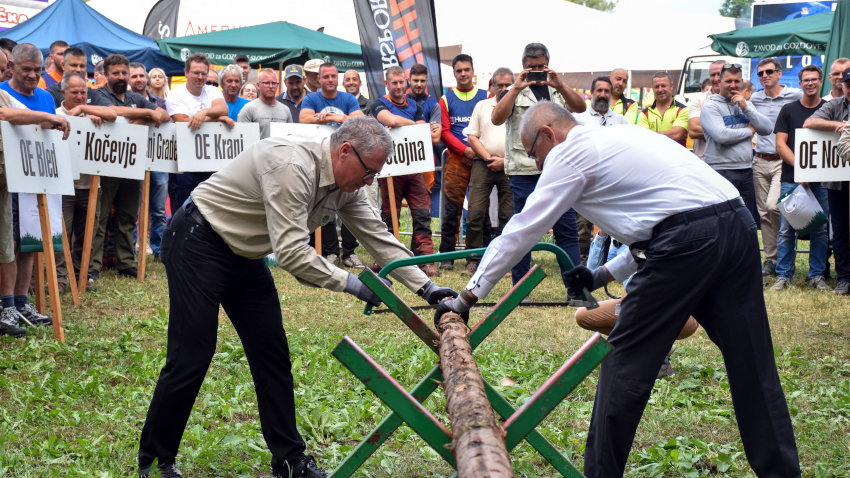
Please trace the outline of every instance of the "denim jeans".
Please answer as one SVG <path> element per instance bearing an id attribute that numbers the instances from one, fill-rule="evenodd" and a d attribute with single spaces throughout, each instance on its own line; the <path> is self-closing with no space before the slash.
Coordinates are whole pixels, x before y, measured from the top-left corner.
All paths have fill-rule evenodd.
<path id="1" fill-rule="evenodd" d="M 580 264 L 580 253 L 578 241 L 578 233 L 575 210 L 570 209 L 552 226 L 555 244 L 565 251 L 575 266 Z M 528 197 L 534 189 L 540 175 L 515 175 L 510 177 L 510 184 L 513 197 L 514 211 L 516 215 L 521 212 Z M 515 285 L 531 268 L 531 254 L 529 253 L 520 260 L 511 270 L 512 281 Z M 571 269 L 565 264 L 559 264 L 563 272 Z"/>
<path id="2" fill-rule="evenodd" d="M 792 279 L 792 270 L 795 260 L 795 253 L 796 233 L 784 216 L 780 215 L 780 226 L 777 243 L 777 257 L 776 274 L 777 278 Z M 808 278 L 823 277 L 826 266 L 828 242 L 827 225 L 825 224 L 810 233 L 810 245 Z M 829 207 L 826 189 L 819 183 L 809 183 L 810 189 L 818 201 L 825 213 L 829 214 Z M 783 195 L 795 187 L 798 183 L 781 182 L 781 191 Z"/>
<path id="3" fill-rule="evenodd" d="M 150 195 L 149 200 L 150 222 L 150 246 L 155 256 L 159 256 L 163 230 L 166 224 L 165 210 L 169 176 L 168 173 L 152 171 L 150 175 Z"/>

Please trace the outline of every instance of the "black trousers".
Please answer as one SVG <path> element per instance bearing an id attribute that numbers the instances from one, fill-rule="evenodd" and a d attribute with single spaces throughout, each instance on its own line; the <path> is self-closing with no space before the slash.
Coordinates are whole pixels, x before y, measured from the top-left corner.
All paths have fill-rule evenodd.
<path id="1" fill-rule="evenodd" d="M 828 199 L 833 230 L 833 246 L 835 262 L 836 275 L 839 281 L 850 281 L 850 223 L 848 219 L 848 191 L 850 191 L 850 186 L 848 182 L 842 182 L 842 190 L 828 190 Z"/>
<path id="2" fill-rule="evenodd" d="M 758 226 L 760 218 L 757 208 L 756 202 L 755 187 L 753 177 L 753 172 L 752 168 L 741 169 L 719 170 L 715 171 L 726 179 L 737 189 L 747 208 L 753 216 Z"/>
<path id="3" fill-rule="evenodd" d="M 320 228 L 321 232 L 322 254 L 325 257 L 332 254 L 342 257 L 347 257 L 354 253 L 359 244 L 357 240 L 344 223 L 340 223 L 340 234 L 337 234 L 336 223 L 336 218 Z M 308 242 L 311 247 L 315 247 L 315 234 L 310 233 Z M 342 244 L 341 255 L 340 252 L 340 236 Z"/>
<path id="4" fill-rule="evenodd" d="M 613 350 L 602 364 L 585 453 L 585 476 L 590 477 L 622 477 L 637 427 L 648 400 L 660 365 L 690 315 L 694 316 L 722 352 L 728 376 L 734 408 L 746 455 L 753 470 L 760 477 L 800 477 L 799 461 L 790 417 L 774 360 L 772 340 L 763 297 L 760 256 L 753 217 L 739 199 L 735 206 L 725 203 L 672 216 L 656 226 L 652 239 L 632 244 L 631 249 L 639 267 L 631 281 L 629 294 L 623 299 L 619 318 L 609 337 Z M 694 217 L 698 211 L 707 214 L 699 218 Z"/>
<path id="5" fill-rule="evenodd" d="M 170 307 L 166 363 L 161 371 L 141 434 L 139 454 L 140 469 L 146 467 L 157 457 L 161 466 L 173 463 L 191 410 L 215 351 L 217 334 L 219 304 L 223 307 L 237 332 L 243 345 L 255 386 L 263 435 L 272 455 L 272 470 L 282 471 L 286 461 L 299 457 L 306 447 L 296 427 L 293 384 L 287 339 L 283 328 L 279 299 L 271 274 L 262 259 L 254 260 L 237 256 L 203 218 L 192 203 L 188 202 L 174 214 L 172 221 L 163 234 L 161 257 L 167 271 Z"/>

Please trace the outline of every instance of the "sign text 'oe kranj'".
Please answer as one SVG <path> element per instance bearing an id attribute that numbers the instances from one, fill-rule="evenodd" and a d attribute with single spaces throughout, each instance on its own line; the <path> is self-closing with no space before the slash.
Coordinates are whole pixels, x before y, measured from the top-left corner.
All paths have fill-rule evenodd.
<path id="1" fill-rule="evenodd" d="M 220 170 L 229 163 L 244 150 L 259 141 L 259 125 L 255 123 L 238 123 L 231 129 L 222 123 L 205 123 L 197 130 L 193 132 L 189 129 L 187 124 L 175 124 L 176 132 L 178 167 L 181 172 L 211 172 Z"/>

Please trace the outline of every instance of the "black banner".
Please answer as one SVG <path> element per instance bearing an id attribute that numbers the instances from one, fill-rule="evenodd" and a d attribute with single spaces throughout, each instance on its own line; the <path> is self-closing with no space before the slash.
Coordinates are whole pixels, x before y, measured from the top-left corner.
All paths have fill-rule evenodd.
<path id="1" fill-rule="evenodd" d="M 143 34 L 157 40 L 174 37 L 176 29 L 178 17 L 178 12 L 180 4 L 180 0 L 159 0 L 151 9 L 145 22 L 143 29 Z"/>
<path id="2" fill-rule="evenodd" d="M 407 73 L 413 64 L 424 64 L 428 70 L 428 89 L 430 94 L 438 99 L 442 94 L 439 55 L 433 0 L 354 0 L 370 98 L 375 99 L 385 94 L 383 71 L 392 66 L 401 66 Z"/>

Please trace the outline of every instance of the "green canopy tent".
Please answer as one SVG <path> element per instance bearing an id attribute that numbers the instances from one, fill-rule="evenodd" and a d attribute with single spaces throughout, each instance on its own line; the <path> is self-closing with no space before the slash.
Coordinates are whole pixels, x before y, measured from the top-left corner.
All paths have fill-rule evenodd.
<path id="1" fill-rule="evenodd" d="M 752 58 L 765 58 L 777 56 L 796 55 L 823 55 L 826 51 L 833 22 L 834 12 L 830 12 L 762 25 L 708 36 L 713 40 L 711 48 L 718 53 L 729 56 Z M 840 7 L 842 2 L 838 2 Z"/>
<path id="2" fill-rule="evenodd" d="M 349 69 L 364 70 L 364 64 L 360 45 L 339 38 L 283 21 L 182 37 L 162 39 L 157 41 L 160 48 L 165 54 L 175 59 L 183 61 L 192 53 L 204 53 L 213 65 L 225 65 L 233 63 L 233 58 L 239 54 L 247 55 L 252 66 L 278 67 L 293 63 L 304 64 L 308 59 L 319 58 L 335 63 L 340 71 Z"/>
<path id="3" fill-rule="evenodd" d="M 828 72 L 831 65 L 836 59 L 850 55 L 850 40 L 844 34 L 844 26 L 850 27 L 850 6 L 845 2 L 838 1 L 833 17 L 833 20 L 827 43 L 824 62 L 824 69 Z M 822 90 L 822 94 L 826 94 L 830 91 L 832 86 L 829 81 L 825 81 Z"/>

